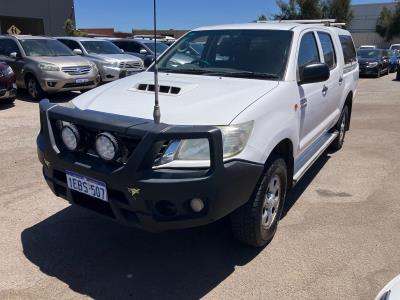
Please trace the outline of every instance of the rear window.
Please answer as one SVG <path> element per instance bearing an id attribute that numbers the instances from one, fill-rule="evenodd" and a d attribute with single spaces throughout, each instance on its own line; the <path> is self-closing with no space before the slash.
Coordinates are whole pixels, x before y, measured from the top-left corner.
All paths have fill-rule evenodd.
<path id="1" fill-rule="evenodd" d="M 343 51 L 344 56 L 344 60 L 345 64 L 348 64 L 353 62 L 356 61 L 356 52 L 354 44 L 352 39 L 351 36 L 345 35 L 339 35 L 340 40 Z"/>

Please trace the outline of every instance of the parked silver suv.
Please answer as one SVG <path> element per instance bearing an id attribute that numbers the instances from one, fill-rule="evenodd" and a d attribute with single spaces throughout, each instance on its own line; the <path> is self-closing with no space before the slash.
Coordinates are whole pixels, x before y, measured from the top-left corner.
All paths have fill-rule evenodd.
<path id="1" fill-rule="evenodd" d="M 140 72 L 144 70 L 144 65 L 143 60 L 132 55 L 126 54 L 119 48 L 109 41 L 100 39 L 77 37 L 58 37 L 57 39 L 71 49 L 75 54 L 82 55 L 96 64 L 99 70 L 102 82 L 107 82 L 115 80 Z"/>
<path id="2" fill-rule="evenodd" d="M 99 81 L 98 70 L 95 64 L 82 57 L 76 55 L 67 47 L 55 39 L 47 37 L 29 36 L 13 36 L 5 35 L 0 37 L 0 60 L 7 62 L 16 74 L 18 87 L 27 89 L 31 97 L 35 99 L 39 99 L 43 98 L 45 93 L 52 93 L 64 91 L 87 90 L 96 87 Z"/>

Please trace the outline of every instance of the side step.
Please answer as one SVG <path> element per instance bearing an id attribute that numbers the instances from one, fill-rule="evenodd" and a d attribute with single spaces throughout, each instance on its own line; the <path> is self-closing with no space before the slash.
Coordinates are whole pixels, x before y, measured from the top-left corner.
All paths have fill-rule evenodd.
<path id="1" fill-rule="evenodd" d="M 327 133 L 321 137 L 312 145 L 310 147 L 302 156 L 299 160 L 301 165 L 297 167 L 295 162 L 295 173 L 293 177 L 293 185 L 297 183 L 303 176 L 307 171 L 324 152 L 335 139 L 339 135 L 338 131 L 331 133 Z"/>

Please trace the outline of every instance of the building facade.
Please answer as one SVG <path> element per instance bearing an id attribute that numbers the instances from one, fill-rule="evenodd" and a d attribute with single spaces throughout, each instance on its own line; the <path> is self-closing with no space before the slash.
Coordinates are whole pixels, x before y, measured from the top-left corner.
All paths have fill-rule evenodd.
<path id="1" fill-rule="evenodd" d="M 64 25 L 66 19 L 71 19 L 75 21 L 74 2 L 73 0 L 0 0 L 0 34 L 20 34 L 43 35 L 55 36 L 65 34 Z"/>
<path id="2" fill-rule="evenodd" d="M 361 45 L 375 45 L 384 48 L 390 45 L 390 43 L 400 42 L 400 38 L 396 38 L 392 41 L 388 42 L 383 39 L 380 35 L 376 33 L 376 25 L 381 12 L 385 6 L 389 10 L 395 11 L 396 3 L 390 2 L 392 3 L 381 3 L 367 4 L 353 5 L 352 8 L 353 14 L 353 18 L 348 28 L 352 35 L 357 48 Z"/>

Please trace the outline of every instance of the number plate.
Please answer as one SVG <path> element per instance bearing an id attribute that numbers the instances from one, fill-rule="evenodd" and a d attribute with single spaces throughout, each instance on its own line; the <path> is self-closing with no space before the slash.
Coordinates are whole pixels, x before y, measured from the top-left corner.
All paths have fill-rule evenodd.
<path id="1" fill-rule="evenodd" d="M 85 79 L 76 79 L 76 83 L 79 84 L 85 83 L 89 82 L 89 79 L 83 78 Z"/>
<path id="2" fill-rule="evenodd" d="M 103 182 L 93 179 L 68 171 L 66 171 L 67 183 L 69 188 L 71 189 L 98 199 L 108 202 L 108 198 L 106 185 Z"/>

